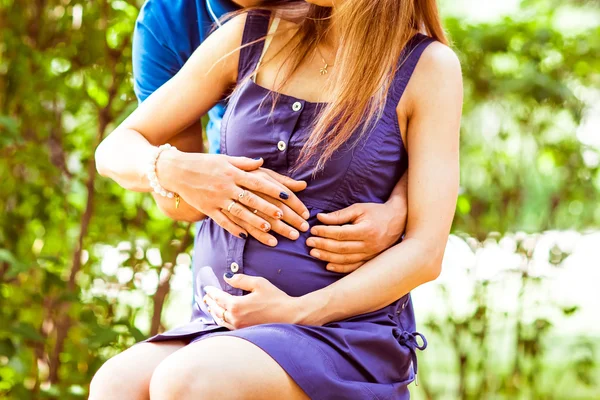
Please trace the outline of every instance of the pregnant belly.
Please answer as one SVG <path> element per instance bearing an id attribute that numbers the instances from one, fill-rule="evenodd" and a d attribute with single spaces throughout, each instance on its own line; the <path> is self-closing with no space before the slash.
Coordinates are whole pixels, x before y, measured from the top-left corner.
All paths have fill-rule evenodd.
<path id="1" fill-rule="evenodd" d="M 309 255 L 310 248 L 304 243 L 311 233 L 307 232 L 301 235 L 295 242 L 282 237 L 278 237 L 279 244 L 274 248 L 270 248 L 253 239 L 247 241 L 244 256 L 244 273 L 255 276 L 262 276 L 291 296 L 300 296 L 323 288 L 339 279 L 342 275 L 325 270 L 326 263 Z"/>
<path id="2" fill-rule="evenodd" d="M 222 277 L 224 273 L 235 271 L 253 276 L 260 276 L 265 278 L 277 287 L 292 296 L 300 296 L 324 288 L 343 276 L 325 269 L 326 263 L 309 255 L 310 248 L 304 243 L 310 235 L 309 231 L 301 234 L 298 240 L 293 241 L 277 235 L 278 245 L 274 248 L 266 246 L 251 237 L 245 240 L 231 236 L 211 220 L 207 220 L 202 223 L 194 248 L 194 277 L 195 291 L 197 295 L 203 294 L 203 287 L 208 285 L 226 288 Z M 316 218 L 308 220 L 311 226 L 317 222 Z"/>

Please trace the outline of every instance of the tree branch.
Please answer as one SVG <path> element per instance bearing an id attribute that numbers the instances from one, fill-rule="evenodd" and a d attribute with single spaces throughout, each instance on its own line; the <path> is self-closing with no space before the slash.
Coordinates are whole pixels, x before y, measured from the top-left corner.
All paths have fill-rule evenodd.
<path id="1" fill-rule="evenodd" d="M 170 260 L 168 262 L 164 263 L 159 272 L 159 278 L 165 270 L 165 277 L 160 281 L 153 299 L 153 313 L 151 319 L 151 324 L 150 335 L 153 336 L 159 333 L 161 322 L 162 310 L 167 296 L 170 290 L 170 281 L 176 261 L 177 256 L 185 251 L 185 250 L 191 243 L 192 237 L 190 233 L 191 224 L 188 223 L 185 230 L 185 234 L 180 243 L 180 244 Z M 174 228 L 178 223 L 174 223 Z"/>

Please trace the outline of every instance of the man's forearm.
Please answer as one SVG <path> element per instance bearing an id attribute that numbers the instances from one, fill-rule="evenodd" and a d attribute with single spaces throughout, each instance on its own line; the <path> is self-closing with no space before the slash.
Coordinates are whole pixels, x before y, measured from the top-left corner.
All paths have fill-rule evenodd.
<path id="1" fill-rule="evenodd" d="M 401 215 L 406 215 L 407 202 L 408 178 L 408 172 L 405 172 L 404 174 L 395 186 L 387 202 L 385 203 L 393 205 L 395 209 L 398 209 L 404 213 Z M 394 215 L 400 215 L 399 213 Z"/>
<path id="2" fill-rule="evenodd" d="M 389 249 L 353 272 L 327 287 L 298 298 L 301 316 L 298 323 L 309 325 L 322 325 L 327 323 L 378 310 L 392 303 L 422 284 L 435 279 L 439 275 L 444 249 L 435 248 L 417 239 L 409 239 Z"/>
<path id="3" fill-rule="evenodd" d="M 164 197 L 159 194 L 153 192 L 152 194 L 160 211 L 168 217 L 176 221 L 195 222 L 202 220 L 206 217 L 203 213 L 189 205 L 189 204 L 182 199 L 180 199 L 179 207 L 176 206 L 176 199 Z"/>
<path id="4" fill-rule="evenodd" d="M 182 131 L 172 138 L 169 142 L 172 145 L 176 147 L 180 150 L 186 152 L 190 152 L 201 153 L 204 151 L 203 138 L 202 121 L 200 120 Z"/>

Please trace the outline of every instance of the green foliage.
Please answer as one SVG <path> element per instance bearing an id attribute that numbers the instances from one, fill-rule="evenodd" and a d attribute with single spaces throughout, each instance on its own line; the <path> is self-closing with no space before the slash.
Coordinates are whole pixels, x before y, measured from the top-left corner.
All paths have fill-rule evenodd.
<path id="1" fill-rule="evenodd" d="M 420 356 L 420 369 L 425 367 L 415 394 L 423 395 L 427 398 L 480 399 L 493 397 L 512 399 L 593 399 L 599 397 L 600 370 L 596 364 L 600 342 L 594 337 L 561 335 L 562 328 L 569 325 L 580 310 L 578 305 L 567 304 L 549 296 L 552 291 L 548 277 L 557 273 L 566 273 L 568 253 L 555 244 L 545 251 L 539 235 L 518 234 L 501 237 L 493 233 L 482 242 L 467 236 L 462 245 L 472 257 L 463 257 L 440 281 L 437 293 L 440 309 L 423 321 L 434 349 Z M 491 274 L 483 256 L 486 252 L 496 256 L 509 255 L 512 262 Z M 441 379 L 447 368 L 456 372 Z M 461 240 L 453 236 L 451 243 L 457 244 Z M 547 257 L 542 261 L 542 253 Z"/>
<path id="2" fill-rule="evenodd" d="M 96 177 L 93 160 L 95 145 L 135 107 L 131 78 L 131 34 L 141 0 L 52 0 L 32 2 L 0 1 L 0 183 L 0 390 L 0 397 L 12 399 L 49 398 L 72 399 L 85 398 L 91 376 L 106 359 L 163 327 L 162 309 L 168 302 L 170 278 L 176 266 L 189 264 L 189 257 L 177 258 L 191 250 L 190 226 L 172 223 L 158 212 L 150 196 L 126 192 L 112 182 Z M 584 152 L 598 157 L 598 149 L 584 144 L 574 135 L 585 111 L 584 100 L 591 87 L 599 87 L 600 28 L 569 36 L 553 24 L 558 9 L 543 1 L 528 1 L 521 17 L 507 17 L 493 23 L 470 23 L 454 18 L 445 21 L 463 64 L 465 80 L 465 111 L 462 136 L 462 188 L 454 228 L 482 239 L 489 231 L 536 230 L 598 226 L 600 207 L 592 200 L 600 187 L 599 163 L 586 161 Z M 529 355 L 540 351 L 537 340 L 521 336 Z M 475 325 L 486 319 L 483 308 L 466 323 Z M 583 356 L 577 362 L 583 372 L 592 361 Z M 580 382 L 589 377 L 582 372 Z"/>
<path id="3" fill-rule="evenodd" d="M 557 10 L 543 7 L 548 1 L 530 2 L 534 5 L 522 11 L 522 17 L 506 17 L 494 23 L 468 24 L 459 19 L 446 20 L 456 49 L 462 60 L 465 89 L 464 112 L 461 147 L 462 191 L 458 203 L 455 229 L 473 234 L 482 239 L 491 231 L 541 231 L 551 228 L 569 228 L 580 229 L 600 225 L 600 208 L 592 200 L 600 189 L 598 161 L 585 162 L 584 153 L 595 159 L 598 155 L 598 148 L 583 144 L 576 135 L 585 107 L 586 88 L 600 87 L 600 26 L 579 35 L 568 36 L 553 25 Z"/>

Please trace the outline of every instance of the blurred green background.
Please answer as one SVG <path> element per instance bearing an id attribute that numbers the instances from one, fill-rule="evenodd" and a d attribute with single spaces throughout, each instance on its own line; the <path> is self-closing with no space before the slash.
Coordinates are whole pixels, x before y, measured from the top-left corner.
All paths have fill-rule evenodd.
<path id="1" fill-rule="evenodd" d="M 517 0 L 495 1 L 439 1 L 446 26 L 463 66 L 465 93 L 461 146 L 462 183 L 453 230 L 440 279 L 414 291 L 419 326 L 431 345 L 419 357 L 419 386 L 411 385 L 415 399 L 600 399 L 600 229 L 600 1 Z M 161 215 L 150 196 L 127 192 L 96 174 L 93 157 L 96 144 L 135 108 L 130 67 L 132 28 L 142 1 L 130 0 L 0 0 L 0 399 L 85 399 L 90 378 L 105 360 L 139 340 L 188 319 L 191 296 L 190 254 L 193 238 L 191 225 L 174 223 Z"/>

